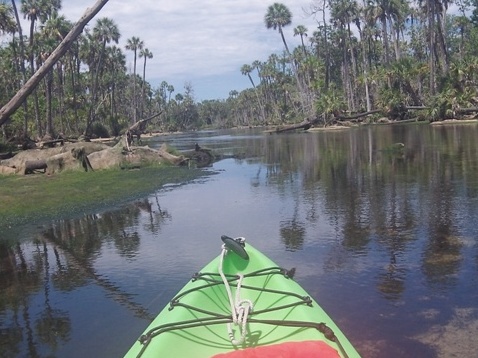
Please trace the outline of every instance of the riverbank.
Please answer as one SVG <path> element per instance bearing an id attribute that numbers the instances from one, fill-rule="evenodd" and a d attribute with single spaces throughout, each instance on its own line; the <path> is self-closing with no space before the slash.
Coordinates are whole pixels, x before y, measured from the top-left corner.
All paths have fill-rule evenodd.
<path id="1" fill-rule="evenodd" d="M 47 220 L 56 220 L 75 216 L 90 212 L 99 212 L 148 195 L 167 184 L 177 184 L 186 183 L 210 173 L 196 169 L 168 166 L 145 167 L 139 170 L 109 170 L 90 172 L 66 172 L 53 175 L 18 176 L 0 176 L 0 240 L 17 235 L 27 225 L 36 225 Z"/>

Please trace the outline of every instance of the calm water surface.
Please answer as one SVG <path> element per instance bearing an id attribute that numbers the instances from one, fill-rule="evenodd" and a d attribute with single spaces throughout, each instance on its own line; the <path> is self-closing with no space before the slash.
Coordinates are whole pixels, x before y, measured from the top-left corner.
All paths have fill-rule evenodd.
<path id="1" fill-rule="evenodd" d="M 296 278 L 336 321 L 364 357 L 432 357 L 475 356 L 478 348 L 478 126 L 413 126 L 386 126 L 326 132 L 267 135 L 252 130 L 197 133 L 154 138 L 148 145 L 158 147 L 165 141 L 180 149 L 192 149 L 195 143 L 227 155 L 235 155 L 245 159 L 225 159 L 210 167 L 211 175 L 189 184 L 165 187 L 145 198 L 107 212 L 97 212 L 25 228 L 16 240 L 0 241 L 0 357 L 118 357 L 124 354 L 156 314 L 193 274 L 220 252 L 220 235 L 243 236 L 283 267 L 297 269 Z"/>

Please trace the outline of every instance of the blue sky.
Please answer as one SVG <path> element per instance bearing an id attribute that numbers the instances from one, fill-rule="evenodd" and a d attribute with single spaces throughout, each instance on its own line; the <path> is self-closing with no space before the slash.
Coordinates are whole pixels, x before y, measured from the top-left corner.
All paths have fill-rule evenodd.
<path id="1" fill-rule="evenodd" d="M 278 32 L 264 26 L 264 16 L 268 7 L 276 1 L 252 0 L 146 0 L 139 1 L 110 0 L 95 18 L 90 22 L 89 27 L 93 27 L 98 18 L 107 17 L 113 19 L 119 28 L 121 35 L 119 46 L 126 52 L 128 69 L 132 72 L 133 62 L 132 52 L 124 49 L 127 40 L 133 36 L 139 37 L 153 54 L 153 58 L 147 61 L 146 78 L 156 89 L 163 79 L 176 88 L 173 95 L 184 92 L 185 81 L 192 83 L 196 100 L 228 98 L 230 90 L 240 91 L 251 86 L 247 76 L 243 76 L 240 71 L 242 65 L 251 63 L 256 60 L 265 61 L 271 53 L 281 53 L 283 49 L 282 41 Z M 317 27 L 316 19 L 306 16 L 303 10 L 312 4 L 313 0 L 284 0 L 279 2 L 285 4 L 293 14 L 292 24 L 283 29 L 290 48 L 299 44 L 300 38 L 293 36 L 293 29 L 300 24 L 306 26 L 311 34 Z M 61 14 L 75 23 L 96 0 L 63 0 Z M 137 72 L 142 71 L 142 58 L 137 65 Z"/>

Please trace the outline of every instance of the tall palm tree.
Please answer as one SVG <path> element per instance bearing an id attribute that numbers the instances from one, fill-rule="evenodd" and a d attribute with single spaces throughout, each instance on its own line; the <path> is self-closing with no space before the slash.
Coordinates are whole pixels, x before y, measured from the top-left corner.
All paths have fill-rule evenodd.
<path id="1" fill-rule="evenodd" d="M 307 33 L 308 29 L 306 27 L 302 25 L 298 25 L 295 29 L 294 27 L 294 36 L 300 36 L 302 47 L 304 54 L 304 56 L 307 56 L 307 53 L 306 48 L 304 42 L 304 37 L 307 37 Z"/>
<path id="2" fill-rule="evenodd" d="M 439 60 L 441 65 L 442 75 L 447 75 L 449 70 L 449 58 L 448 47 L 446 41 L 446 23 L 446 14 L 448 7 L 448 3 L 452 1 L 445 0 L 436 2 L 436 12 L 435 16 L 436 18 L 436 27 L 437 45 L 439 56 Z"/>
<path id="3" fill-rule="evenodd" d="M 331 17 L 338 30 L 341 38 L 340 42 L 342 53 L 342 61 L 343 85 L 344 93 L 347 99 L 350 110 L 355 111 L 355 93 L 354 84 L 356 76 L 356 62 L 355 58 L 352 37 L 352 33 L 350 25 L 358 16 L 358 6 L 355 0 L 335 0 L 331 5 Z"/>
<path id="4" fill-rule="evenodd" d="M 106 50 L 106 45 L 111 42 L 118 43 L 120 37 L 120 33 L 118 27 L 112 19 L 106 17 L 97 20 L 95 27 L 93 29 L 93 33 L 90 39 L 97 45 L 99 46 L 98 51 L 98 55 L 94 57 L 94 61 L 96 61 L 96 67 L 95 71 L 91 65 L 90 69 L 92 78 L 91 101 L 89 111 L 88 122 L 85 129 L 86 134 L 89 130 L 91 125 L 95 119 L 95 108 L 98 96 L 98 84 L 101 71 Z"/>
<path id="5" fill-rule="evenodd" d="M 12 10 L 16 21 L 17 31 L 18 31 L 20 54 L 19 65 L 22 77 L 22 81 L 21 85 L 27 82 L 27 77 L 24 59 L 25 59 L 25 48 L 23 36 L 23 32 L 17 7 L 16 6 L 15 0 L 11 0 L 12 6 Z M 28 135 L 28 110 L 27 99 L 22 104 L 24 112 L 23 134 L 26 138 Z"/>
<path id="6" fill-rule="evenodd" d="M 304 41 L 304 37 L 308 36 L 307 32 L 308 30 L 304 25 L 298 25 L 294 30 L 294 36 L 300 36 L 302 48 L 303 57 L 302 61 L 304 70 L 302 75 L 306 77 L 307 88 L 310 89 L 312 88 L 312 79 L 314 78 L 313 69 L 310 65 L 312 59 L 309 58 L 307 50 Z"/>
<path id="7" fill-rule="evenodd" d="M 42 27 L 42 32 L 39 34 L 42 41 L 41 46 L 41 58 L 44 63 L 48 57 L 69 32 L 73 24 L 67 21 L 65 17 L 55 14 L 49 19 L 48 19 Z M 53 72 L 53 67 L 45 77 L 46 99 L 46 126 L 45 133 L 53 138 L 54 134 L 52 112 L 52 100 Z M 63 105 L 63 92 L 61 86 L 58 86 L 58 92 L 60 96 L 60 102 L 59 100 L 60 110 Z M 62 82 L 61 74 L 62 62 L 60 61 L 56 64 L 59 71 L 58 82 Z M 61 117 L 61 110 L 60 115 L 61 130 L 63 133 L 63 123 Z"/>
<path id="8" fill-rule="evenodd" d="M 133 123 L 136 123 L 137 119 L 137 115 L 136 88 L 136 70 L 137 52 L 143 49 L 144 45 L 144 42 L 137 37 L 133 36 L 132 38 L 128 39 L 125 47 L 128 51 L 129 50 L 133 51 L 134 55 L 133 76 Z"/>
<path id="9" fill-rule="evenodd" d="M 34 59 L 35 57 L 34 35 L 35 23 L 38 21 L 42 23 L 55 14 L 61 9 L 61 0 L 21 0 L 21 11 L 24 13 L 24 17 L 30 20 L 30 34 L 29 45 L 30 49 L 29 53 L 30 71 L 31 76 L 33 76 L 35 69 Z M 43 137 L 43 131 L 41 126 L 39 110 L 38 96 L 36 90 L 33 91 L 35 108 L 35 115 L 36 119 L 38 136 Z"/>
<path id="10" fill-rule="evenodd" d="M 363 33 L 367 34 L 368 30 L 368 25 L 366 21 L 367 20 L 363 21 L 364 25 L 362 29 L 362 22 L 363 18 L 356 18 L 355 23 L 359 31 L 360 38 L 360 42 L 362 47 L 362 73 L 365 91 L 365 100 L 366 104 L 367 112 L 371 112 L 371 104 L 369 86 L 368 72 L 367 53 L 366 42 L 367 44 L 366 35 Z M 361 15 L 365 17 L 365 11 L 361 11 Z"/>
<path id="11" fill-rule="evenodd" d="M 395 54 L 396 61 L 400 60 L 402 56 L 401 54 L 400 41 L 400 34 L 404 29 L 407 26 L 406 21 L 410 14 L 410 7 L 407 0 L 391 0 L 390 5 L 388 11 L 388 16 L 394 30 L 395 36 L 394 40 Z"/>
<path id="12" fill-rule="evenodd" d="M 149 49 L 145 48 L 140 50 L 139 55 L 140 58 L 144 58 L 143 69 L 142 85 L 141 92 L 141 117 L 143 116 L 144 94 L 145 77 L 146 69 L 146 63 L 147 59 L 151 59 L 153 58 L 153 54 Z"/>
<path id="13" fill-rule="evenodd" d="M 110 117 L 110 125 L 114 135 L 118 135 L 119 133 L 118 111 L 116 98 L 118 92 L 122 93 L 116 89 L 122 89 L 122 83 L 126 78 L 125 74 L 126 70 L 126 60 L 122 49 L 114 45 L 106 48 L 105 63 L 105 67 L 108 73 L 106 77 L 106 83 L 109 93 L 109 100 L 110 107 L 109 111 Z"/>
<path id="14" fill-rule="evenodd" d="M 308 93 L 304 91 L 303 86 L 299 77 L 297 69 L 297 65 L 292 59 L 291 53 L 286 42 L 283 31 L 283 27 L 291 24 L 292 20 L 292 13 L 286 5 L 279 3 L 274 3 L 268 7 L 266 14 L 264 18 L 265 24 L 267 29 L 271 29 L 277 30 L 280 34 L 286 50 L 289 59 L 293 62 L 294 66 L 294 74 L 297 84 L 300 100 L 302 104 L 301 109 L 312 110 L 312 107 L 309 102 Z"/>
<path id="15" fill-rule="evenodd" d="M 247 75 L 254 89 L 255 94 L 258 102 L 259 107 L 260 106 L 262 118 L 262 122 L 265 122 L 265 117 L 264 108 L 259 96 L 259 94 L 256 87 L 254 82 L 251 76 L 251 73 L 253 69 L 252 66 L 248 65 L 249 64 L 244 64 L 241 68 L 241 72 L 243 75 Z"/>
<path id="16" fill-rule="evenodd" d="M 279 3 L 274 3 L 268 7 L 267 12 L 264 19 L 265 23 L 267 29 L 271 29 L 277 30 L 280 34 L 286 50 L 286 51 L 290 57 L 290 52 L 286 41 L 283 32 L 283 27 L 291 24 L 292 20 L 292 14 L 286 5 Z"/>
<path id="17" fill-rule="evenodd" d="M 388 31 L 389 27 L 387 23 L 390 5 L 390 0 L 374 0 L 374 4 L 368 9 L 379 22 L 380 20 L 381 27 L 382 37 L 384 49 L 384 62 L 385 66 L 388 66 L 390 62 L 390 51 L 389 38 Z"/>

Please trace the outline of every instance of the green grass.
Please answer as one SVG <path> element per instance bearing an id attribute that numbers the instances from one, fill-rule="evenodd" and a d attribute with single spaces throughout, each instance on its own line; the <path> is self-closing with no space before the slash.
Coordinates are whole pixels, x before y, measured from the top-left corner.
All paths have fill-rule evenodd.
<path id="1" fill-rule="evenodd" d="M 203 171 L 184 168 L 163 166 L 165 167 L 149 167 L 136 170 L 110 170 L 90 172 L 66 172 L 49 176 L 41 174 L 22 176 L 8 176 L 0 177 L 0 233 L 5 230 L 20 226 L 26 223 L 34 223 L 49 219 L 59 219 L 73 216 L 87 212 L 100 211 L 146 196 L 152 193 L 166 184 L 187 182 L 207 174 Z"/>

